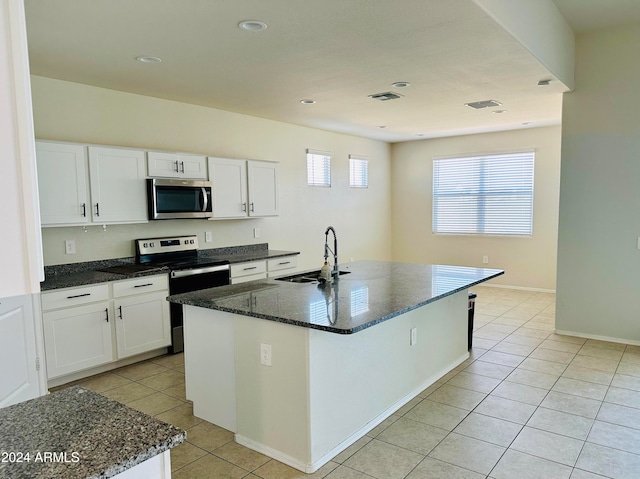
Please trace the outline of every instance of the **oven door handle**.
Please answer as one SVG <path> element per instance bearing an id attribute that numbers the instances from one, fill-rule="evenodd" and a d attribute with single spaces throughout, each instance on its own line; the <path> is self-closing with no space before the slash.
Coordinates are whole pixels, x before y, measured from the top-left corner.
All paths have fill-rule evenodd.
<path id="1" fill-rule="evenodd" d="M 223 265 L 219 266 L 206 267 L 200 268 L 190 269 L 171 271 L 171 278 L 177 278 L 195 275 L 215 272 L 222 271 L 227 271 L 230 269 L 229 265 Z"/>
<path id="2" fill-rule="evenodd" d="M 202 206 L 202 212 L 207 212 L 208 206 L 208 197 L 207 192 L 205 187 L 202 187 L 201 189 L 202 199 L 203 197 Z"/>

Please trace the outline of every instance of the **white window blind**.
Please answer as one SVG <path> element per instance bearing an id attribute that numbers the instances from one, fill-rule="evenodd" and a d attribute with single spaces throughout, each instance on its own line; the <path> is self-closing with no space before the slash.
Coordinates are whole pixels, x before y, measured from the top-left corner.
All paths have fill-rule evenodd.
<path id="1" fill-rule="evenodd" d="M 315 150 L 307 149 L 307 170 L 308 186 L 316 186 L 331 187 L 331 153 Z"/>
<path id="2" fill-rule="evenodd" d="M 361 157 L 356 157 L 350 154 L 349 158 L 350 168 L 350 187 L 355 188 L 368 188 L 368 160 Z"/>
<path id="3" fill-rule="evenodd" d="M 433 212 L 432 229 L 434 233 L 457 234 L 514 235 L 532 236 L 533 213 L 534 151 L 519 153 L 488 155 L 458 158 L 435 159 L 433 163 Z"/>

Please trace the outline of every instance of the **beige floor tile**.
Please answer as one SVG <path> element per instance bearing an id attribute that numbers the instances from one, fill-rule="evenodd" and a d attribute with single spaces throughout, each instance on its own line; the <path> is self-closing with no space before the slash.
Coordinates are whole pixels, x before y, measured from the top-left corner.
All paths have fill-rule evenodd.
<path id="1" fill-rule="evenodd" d="M 586 346 L 600 347 L 603 348 L 617 350 L 625 350 L 626 346 L 625 344 L 605 341 L 592 339 L 588 339 L 585 343 Z"/>
<path id="2" fill-rule="evenodd" d="M 466 410 L 435 402 L 426 399 L 416 406 L 405 415 L 406 418 L 410 419 L 451 431 L 458 425 L 469 412 Z"/>
<path id="3" fill-rule="evenodd" d="M 597 417 L 598 420 L 608 422 L 614 424 L 640 429 L 640 409 L 604 402 L 598 412 Z"/>
<path id="4" fill-rule="evenodd" d="M 520 344 L 521 345 L 536 347 L 544 341 L 544 339 L 536 338 L 513 333 L 503 340 L 504 343 Z"/>
<path id="5" fill-rule="evenodd" d="M 176 385 L 163 390 L 162 389 L 162 393 L 175 397 L 181 400 L 186 401 L 186 390 L 185 383 L 180 384 Z"/>
<path id="6" fill-rule="evenodd" d="M 522 425 L 492 417 L 472 412 L 455 428 L 453 432 L 484 441 L 507 448 L 514 439 L 522 428 Z"/>
<path id="7" fill-rule="evenodd" d="M 248 471 L 253 471 L 268 462 L 271 458 L 243 446 L 233 441 L 230 441 L 213 451 L 213 454 L 227 461 Z"/>
<path id="8" fill-rule="evenodd" d="M 472 340 L 472 346 L 474 349 L 477 348 L 488 350 L 495 346 L 499 342 L 498 340 L 486 339 L 478 337 L 476 337 L 474 332 L 473 342 Z"/>
<path id="9" fill-rule="evenodd" d="M 167 371 L 167 368 L 164 367 L 151 361 L 147 361 L 138 363 L 115 370 L 114 373 L 118 375 L 134 381 L 138 381 L 145 378 Z"/>
<path id="10" fill-rule="evenodd" d="M 549 340 L 565 342 L 582 345 L 587 341 L 585 338 L 582 338 L 555 333 L 552 333 L 548 338 Z"/>
<path id="11" fill-rule="evenodd" d="M 555 326 L 555 320 L 545 318 L 541 318 L 537 320 L 534 318 L 526 323 L 521 329 L 523 331 L 525 330 L 536 331 L 540 333 L 538 337 L 545 339 L 554 330 Z"/>
<path id="12" fill-rule="evenodd" d="M 196 460 L 207 454 L 207 452 L 187 442 L 186 442 L 176 447 L 175 447 L 170 450 L 171 462 L 171 468 L 173 472 Z"/>
<path id="13" fill-rule="evenodd" d="M 517 330 L 511 334 L 518 336 L 522 336 L 539 339 L 541 343 L 544 339 L 547 339 L 550 334 L 550 331 L 548 331 L 536 328 L 529 328 L 525 325 Z"/>
<path id="14" fill-rule="evenodd" d="M 406 479 L 484 479 L 485 475 L 474 472 L 467 469 L 452 465 L 442 461 L 428 457 L 426 457 L 407 477 Z M 332 477 L 327 479 L 334 479 Z"/>
<path id="15" fill-rule="evenodd" d="M 615 449 L 586 442 L 575 467 L 609 477 L 620 478 L 637 478 L 640 470 L 640 455 L 633 454 Z"/>
<path id="16" fill-rule="evenodd" d="M 420 454 L 374 439 L 346 461 L 344 465 L 379 479 L 403 479 L 425 456 Z"/>
<path id="17" fill-rule="evenodd" d="M 498 379 L 488 377 L 462 371 L 446 383 L 449 385 L 459 387 L 486 394 L 491 392 L 501 381 Z"/>
<path id="18" fill-rule="evenodd" d="M 184 403 L 179 406 L 154 416 L 157 418 L 182 429 L 189 429 L 202 422 L 202 419 L 193 416 L 193 406 L 189 403 Z M 191 437 L 189 432 L 188 438 L 189 442 Z"/>
<path id="19" fill-rule="evenodd" d="M 589 432 L 594 420 L 589 418 L 550 409 L 542 408 L 538 408 L 526 425 L 534 428 L 567 436 L 581 440 L 585 440 Z"/>
<path id="20" fill-rule="evenodd" d="M 252 473 L 257 477 L 264 479 L 318 479 L 323 478 L 337 468 L 339 464 L 331 461 L 323 466 L 314 473 L 310 474 L 306 474 L 282 463 L 274 460 L 271 460 Z"/>
<path id="21" fill-rule="evenodd" d="M 370 438 L 376 437 L 382 432 L 389 427 L 402 416 L 397 414 L 393 414 L 387 418 L 367 433 L 367 436 L 372 437 Z M 422 402 L 422 398 L 418 403 Z"/>
<path id="22" fill-rule="evenodd" d="M 616 372 L 620 374 L 631 375 L 631 376 L 640 377 L 640 364 L 630 363 L 622 361 L 619 365 Z"/>
<path id="23" fill-rule="evenodd" d="M 416 396 L 395 412 L 394 415 L 401 416 L 402 416 L 422 401 L 422 398 Z"/>
<path id="24" fill-rule="evenodd" d="M 614 387 L 609 387 L 606 395 L 604 401 L 625 406 L 632 407 L 640 409 L 640 392 L 631 390 Z"/>
<path id="25" fill-rule="evenodd" d="M 126 404 L 151 395 L 155 393 L 156 391 L 152 389 L 135 382 L 130 382 L 122 386 L 107 390 L 101 393 L 103 395 L 119 402 Z"/>
<path id="26" fill-rule="evenodd" d="M 548 393 L 549 390 L 526 385 L 505 381 L 491 392 L 491 395 L 536 406 L 540 405 L 540 404 Z"/>
<path id="27" fill-rule="evenodd" d="M 172 370 L 167 370 L 161 373 L 139 380 L 138 382 L 146 386 L 156 390 L 161 391 L 174 387 L 185 382 L 185 374 Z"/>
<path id="28" fill-rule="evenodd" d="M 500 479 L 512 479 L 516 478 L 521 479 L 568 479 L 572 471 L 571 467 L 510 449 L 507 450 L 491 473 L 491 478 Z"/>
<path id="29" fill-rule="evenodd" d="M 162 356 L 152 359 L 151 361 L 165 367 L 170 368 L 184 366 L 184 353 L 178 353 L 180 354 Z"/>
<path id="30" fill-rule="evenodd" d="M 581 349 L 581 345 L 564 341 L 559 341 L 550 339 L 546 339 L 540 344 L 539 348 L 570 353 L 577 353 Z"/>
<path id="31" fill-rule="evenodd" d="M 486 475 L 491 471 L 505 451 L 505 448 L 469 437 L 454 433 L 450 433 L 428 456 L 433 458 Z"/>
<path id="32" fill-rule="evenodd" d="M 640 430 L 596 420 L 588 436 L 587 441 L 593 443 L 617 449 L 636 454 L 640 453 Z"/>
<path id="33" fill-rule="evenodd" d="M 174 408 L 184 403 L 183 401 L 159 392 L 156 393 L 128 403 L 128 406 L 150 415 L 156 415 Z"/>
<path id="34" fill-rule="evenodd" d="M 614 373 L 610 372 L 600 371 L 571 364 L 570 364 L 561 375 L 564 377 L 605 385 L 609 385 L 613 379 Z"/>
<path id="35" fill-rule="evenodd" d="M 482 360 L 490 363 L 505 365 L 503 366 L 517 367 L 525 358 L 524 356 L 506 353 L 498 352 L 493 349 L 482 356 Z"/>
<path id="36" fill-rule="evenodd" d="M 508 338 L 498 344 L 492 348 L 493 351 L 511 354 L 522 356 L 528 356 L 535 348 L 536 346 L 519 344 L 508 342 Z"/>
<path id="37" fill-rule="evenodd" d="M 131 381 L 116 374 L 109 372 L 87 378 L 78 382 L 78 384 L 99 393 L 132 383 Z"/>
<path id="38" fill-rule="evenodd" d="M 364 436 L 358 440 L 339 454 L 332 459 L 332 461 L 341 464 L 372 440 L 372 437 Z"/>
<path id="39" fill-rule="evenodd" d="M 525 453 L 570 466 L 574 466 L 577 460 L 584 443 L 583 441 L 553 433 L 525 426 L 510 446 L 510 449 Z"/>
<path id="40" fill-rule="evenodd" d="M 607 392 L 607 386 L 589 382 L 573 379 L 565 377 L 561 377 L 553 387 L 553 390 L 560 392 L 598 400 L 603 400 Z"/>
<path id="41" fill-rule="evenodd" d="M 377 439 L 423 455 L 427 454 L 448 434 L 447 430 L 442 429 L 412 420 L 405 418 L 401 418 L 376 437 Z"/>
<path id="42" fill-rule="evenodd" d="M 631 352 L 625 351 L 621 359 L 623 362 L 632 363 L 638 365 L 640 365 L 640 353 L 635 352 Z"/>
<path id="43" fill-rule="evenodd" d="M 233 433 L 208 422 L 200 420 L 200 422 L 192 427 L 187 432 L 187 441 L 207 451 L 212 452 L 224 445 L 234 440 L 234 436 Z"/>
<path id="44" fill-rule="evenodd" d="M 503 379 L 507 377 L 514 369 L 513 367 L 505 366 L 483 361 L 479 359 L 467 367 L 464 371 L 471 373 L 494 378 L 497 379 Z"/>
<path id="45" fill-rule="evenodd" d="M 542 407 L 578 415 L 589 418 L 595 418 L 602 403 L 601 401 L 558 392 L 554 391 L 550 391 L 541 404 Z"/>
<path id="46" fill-rule="evenodd" d="M 371 479 L 371 476 L 342 465 L 332 471 L 329 475 L 325 476 L 328 479 Z"/>
<path id="47" fill-rule="evenodd" d="M 547 361 L 555 362 L 567 365 L 572 361 L 576 354 L 573 353 L 554 350 L 539 347 L 529 355 L 529 358 L 539 359 Z"/>
<path id="48" fill-rule="evenodd" d="M 509 421 L 519 424 L 525 424 L 536 410 L 535 406 L 511 400 L 489 395 L 474 411 L 474 412 Z"/>
<path id="49" fill-rule="evenodd" d="M 247 471 L 224 460 L 212 455 L 208 454 L 190 463 L 177 471 L 171 476 L 175 479 L 237 479 L 242 478 L 247 475 Z"/>
<path id="50" fill-rule="evenodd" d="M 504 380 L 506 381 L 550 390 L 559 378 L 559 376 L 518 368 L 517 368 Z"/>
<path id="51" fill-rule="evenodd" d="M 567 365 L 550 361 L 528 357 L 519 365 L 519 368 L 543 373 L 553 375 L 561 375 L 567 367 Z"/>
<path id="52" fill-rule="evenodd" d="M 463 409 L 470 410 L 474 409 L 486 396 L 486 394 L 466 389 L 453 386 L 446 384 L 440 388 L 428 397 L 429 400 L 456 407 Z"/>
<path id="53" fill-rule="evenodd" d="M 591 346 L 590 347 L 587 342 L 579 351 L 577 355 L 581 355 L 610 360 L 616 361 L 620 361 L 624 353 L 623 350 L 610 349 L 606 348 Z"/>

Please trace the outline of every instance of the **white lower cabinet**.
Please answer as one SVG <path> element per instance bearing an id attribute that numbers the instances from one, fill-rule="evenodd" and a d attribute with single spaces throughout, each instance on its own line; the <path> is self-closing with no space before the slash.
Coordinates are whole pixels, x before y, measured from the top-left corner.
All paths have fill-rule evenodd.
<path id="1" fill-rule="evenodd" d="M 168 275 L 157 275 L 77 288 L 71 288 L 42 293 L 41 297 L 43 316 L 45 351 L 48 379 L 56 378 L 156 349 L 168 346 L 171 342 L 170 333 L 169 305 L 166 299 L 168 295 Z"/>
<path id="2" fill-rule="evenodd" d="M 242 263 L 232 264 L 230 273 L 231 279 L 231 284 L 237 284 L 254 280 L 263 279 L 267 278 L 267 264 L 266 260 L 260 260 L 258 261 L 254 261 Z"/>
<path id="3" fill-rule="evenodd" d="M 112 328 L 113 314 L 108 300 L 96 303 L 53 311 L 43 313 L 43 318 L 47 375 L 50 379 L 113 361 L 114 357 L 112 345 Z"/>
<path id="4" fill-rule="evenodd" d="M 168 284 L 166 275 L 154 277 L 146 277 L 116 282 L 113 287 L 117 352 L 118 359 L 120 359 L 171 345 L 169 304 L 166 300 L 168 293 Z"/>
<path id="5" fill-rule="evenodd" d="M 278 257 L 267 260 L 267 269 L 268 277 L 276 277 L 285 275 L 287 273 L 292 273 L 297 266 L 297 255 L 289 255 L 291 256 Z"/>

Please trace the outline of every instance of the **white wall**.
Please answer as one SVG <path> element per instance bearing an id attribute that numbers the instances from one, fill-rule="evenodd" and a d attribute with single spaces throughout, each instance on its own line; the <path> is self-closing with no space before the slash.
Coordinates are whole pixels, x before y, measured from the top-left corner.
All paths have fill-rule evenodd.
<path id="1" fill-rule="evenodd" d="M 81 227 L 43 229 L 45 264 L 49 265 L 134 255 L 133 239 L 160 235 L 199 234 L 202 248 L 268 242 L 272 248 L 301 251 L 301 267 L 321 266 L 323 259 L 324 229 L 332 224 L 338 233 L 341 261 L 364 259 L 389 260 L 391 254 L 390 221 L 390 148 L 387 143 L 247 116 L 209 108 L 34 76 L 32 82 L 36 138 L 182 151 L 240 158 L 275 160 L 280 162 L 280 216 L 276 218 L 214 221 L 194 220 L 170 220 L 141 225 L 108 226 L 106 232 L 96 226 L 89 227 L 85 234 Z M 332 188 L 311 188 L 306 185 L 306 148 L 327 150 L 332 153 Z M 366 189 L 349 189 L 348 184 L 348 154 L 362 155 L 369 158 L 370 187 Z M 64 239 L 76 239 L 77 255 L 64 255 Z M 213 231 L 213 243 L 204 244 L 204 231 Z M 253 239 L 253 227 L 260 228 L 261 238 Z"/>
<path id="2" fill-rule="evenodd" d="M 592 337 L 601 337 L 640 343 L 640 304 L 637 300 L 640 289 L 640 251 L 636 248 L 640 231 L 640 97 L 638 92 L 640 73 L 640 23 L 622 28 L 616 28 L 578 35 L 576 47 L 576 87 L 574 92 L 565 95 L 563 110 L 562 153 L 556 329 Z"/>
<path id="3" fill-rule="evenodd" d="M 393 197 L 392 202 L 393 258 L 398 261 L 441 264 L 463 265 L 504 269 L 506 273 L 490 283 L 549 290 L 555 290 L 561 128 L 557 126 L 436 139 L 394 144 L 392 148 L 392 183 Z M 534 221 L 533 236 L 529 238 L 515 238 L 488 236 L 468 236 L 434 235 L 432 231 L 432 161 L 434 157 L 483 153 L 505 152 L 531 148 L 535 150 Z M 489 265 L 482 264 L 482 258 L 489 255 Z"/>

